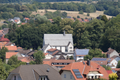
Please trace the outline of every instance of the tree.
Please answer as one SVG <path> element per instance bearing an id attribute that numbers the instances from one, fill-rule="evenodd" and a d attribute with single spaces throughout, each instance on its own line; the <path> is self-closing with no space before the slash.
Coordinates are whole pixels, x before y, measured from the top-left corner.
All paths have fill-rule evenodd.
<path id="1" fill-rule="evenodd" d="M 45 57 L 42 51 L 37 51 L 37 52 L 33 54 L 36 64 L 42 64 L 43 62 L 44 57 Z"/>
<path id="2" fill-rule="evenodd" d="M 120 61 L 118 61 L 117 68 L 120 68 Z"/>
<path id="3" fill-rule="evenodd" d="M 8 75 L 6 71 L 3 63 L 1 59 L 0 61 L 0 80 L 6 80 L 6 79 Z"/>
<path id="4" fill-rule="evenodd" d="M 118 77 L 116 73 L 113 73 L 109 74 L 109 80 L 117 80 Z"/>
<path id="5" fill-rule="evenodd" d="M 5 59 L 5 55 L 8 50 L 6 47 L 2 47 L 2 49 L 0 51 L 0 60 L 1 58 L 3 62 Z"/>
<path id="6" fill-rule="evenodd" d="M 101 20 L 102 20 L 106 23 L 108 20 L 106 16 L 104 14 L 101 18 Z"/>
<path id="7" fill-rule="evenodd" d="M 85 60 L 90 59 L 90 60 L 94 57 L 105 57 L 103 58 L 107 57 L 102 54 L 102 50 L 96 48 L 94 49 L 90 49 L 89 53 L 87 53 L 89 54 L 84 57 Z"/>
<path id="8" fill-rule="evenodd" d="M 77 18 L 80 18 L 80 16 L 77 16 Z"/>
<path id="9" fill-rule="evenodd" d="M 104 65 L 101 66 L 107 70 L 111 70 L 111 67 Z"/>
<path id="10" fill-rule="evenodd" d="M 87 16 L 90 16 L 89 12 L 88 14 L 87 12 Z"/>
<path id="11" fill-rule="evenodd" d="M 83 13 L 82 9 L 80 12 L 79 10 L 79 14 L 83 14 Z"/>
<path id="12" fill-rule="evenodd" d="M 72 34 L 73 32 L 73 27 L 72 29 L 70 25 L 66 25 L 63 29 L 63 32 L 65 29 L 67 35 L 68 34 Z"/>
<path id="13" fill-rule="evenodd" d="M 8 64 L 11 65 L 18 65 L 16 64 L 20 63 L 20 61 L 18 61 L 18 59 L 16 55 L 13 56 L 9 58 L 11 59 L 8 60 Z"/>
<path id="14" fill-rule="evenodd" d="M 40 24 L 41 23 L 49 22 L 48 21 L 48 20 L 46 16 L 44 16 L 36 15 L 35 20 L 36 18 L 36 22 Z"/>

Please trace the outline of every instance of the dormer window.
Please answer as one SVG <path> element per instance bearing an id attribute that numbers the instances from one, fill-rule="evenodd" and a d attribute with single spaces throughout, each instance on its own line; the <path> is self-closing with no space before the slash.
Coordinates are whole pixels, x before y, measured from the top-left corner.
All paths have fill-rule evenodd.
<path id="1" fill-rule="evenodd" d="M 16 76 L 14 76 L 14 80 L 16 80 Z"/>

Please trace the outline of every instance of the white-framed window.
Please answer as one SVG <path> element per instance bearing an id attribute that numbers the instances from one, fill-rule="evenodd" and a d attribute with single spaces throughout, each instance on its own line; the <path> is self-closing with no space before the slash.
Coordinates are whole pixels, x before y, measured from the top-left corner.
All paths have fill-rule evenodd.
<path id="1" fill-rule="evenodd" d="M 70 79 L 72 79 L 72 77 L 74 76 L 70 75 Z"/>
<path id="2" fill-rule="evenodd" d="M 66 74 L 64 74 L 64 78 L 66 78 Z"/>

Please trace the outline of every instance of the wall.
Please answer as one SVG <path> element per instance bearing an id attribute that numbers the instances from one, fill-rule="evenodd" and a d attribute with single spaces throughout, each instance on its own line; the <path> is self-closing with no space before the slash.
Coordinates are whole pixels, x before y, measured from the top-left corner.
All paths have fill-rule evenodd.
<path id="1" fill-rule="evenodd" d="M 49 54 L 48 53 L 45 57 L 45 59 L 51 59 L 53 56 Z"/>
<path id="2" fill-rule="evenodd" d="M 71 42 L 68 46 L 68 52 L 73 52 L 73 46 Z M 71 47 L 71 48 L 70 49 L 70 47 Z"/>
<path id="3" fill-rule="evenodd" d="M 110 57 L 117 56 L 119 56 L 118 52 L 117 52 L 114 50 L 110 55 Z"/>
<path id="4" fill-rule="evenodd" d="M 84 61 L 84 56 L 77 56 L 76 59 L 76 61 L 80 59 L 83 59 Z"/>
<path id="5" fill-rule="evenodd" d="M 63 80 L 75 80 L 73 76 L 72 75 L 72 79 L 70 79 L 70 76 L 73 74 L 69 71 L 63 71 L 61 75 L 62 79 Z M 64 78 L 64 74 L 66 74 L 66 78 Z"/>
<path id="6" fill-rule="evenodd" d="M 114 58 L 108 65 L 113 66 L 111 65 L 115 65 L 115 67 L 110 67 L 112 68 L 116 68 L 116 67 L 118 63 Z"/>
<path id="7" fill-rule="evenodd" d="M 50 45 L 48 45 L 48 46 L 44 51 L 45 54 L 47 51 L 47 50 L 51 49 Z"/>
<path id="8" fill-rule="evenodd" d="M 65 52 L 65 47 L 62 47 L 61 50 L 63 52 Z"/>

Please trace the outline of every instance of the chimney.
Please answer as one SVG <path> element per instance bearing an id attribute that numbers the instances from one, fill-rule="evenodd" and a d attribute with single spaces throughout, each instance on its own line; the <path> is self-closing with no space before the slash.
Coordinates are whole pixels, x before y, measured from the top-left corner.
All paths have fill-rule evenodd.
<path id="1" fill-rule="evenodd" d="M 88 58 L 87 63 L 87 65 L 90 66 L 90 60 Z"/>
<path id="2" fill-rule="evenodd" d="M 65 31 L 64 29 L 63 36 L 65 36 Z"/>

